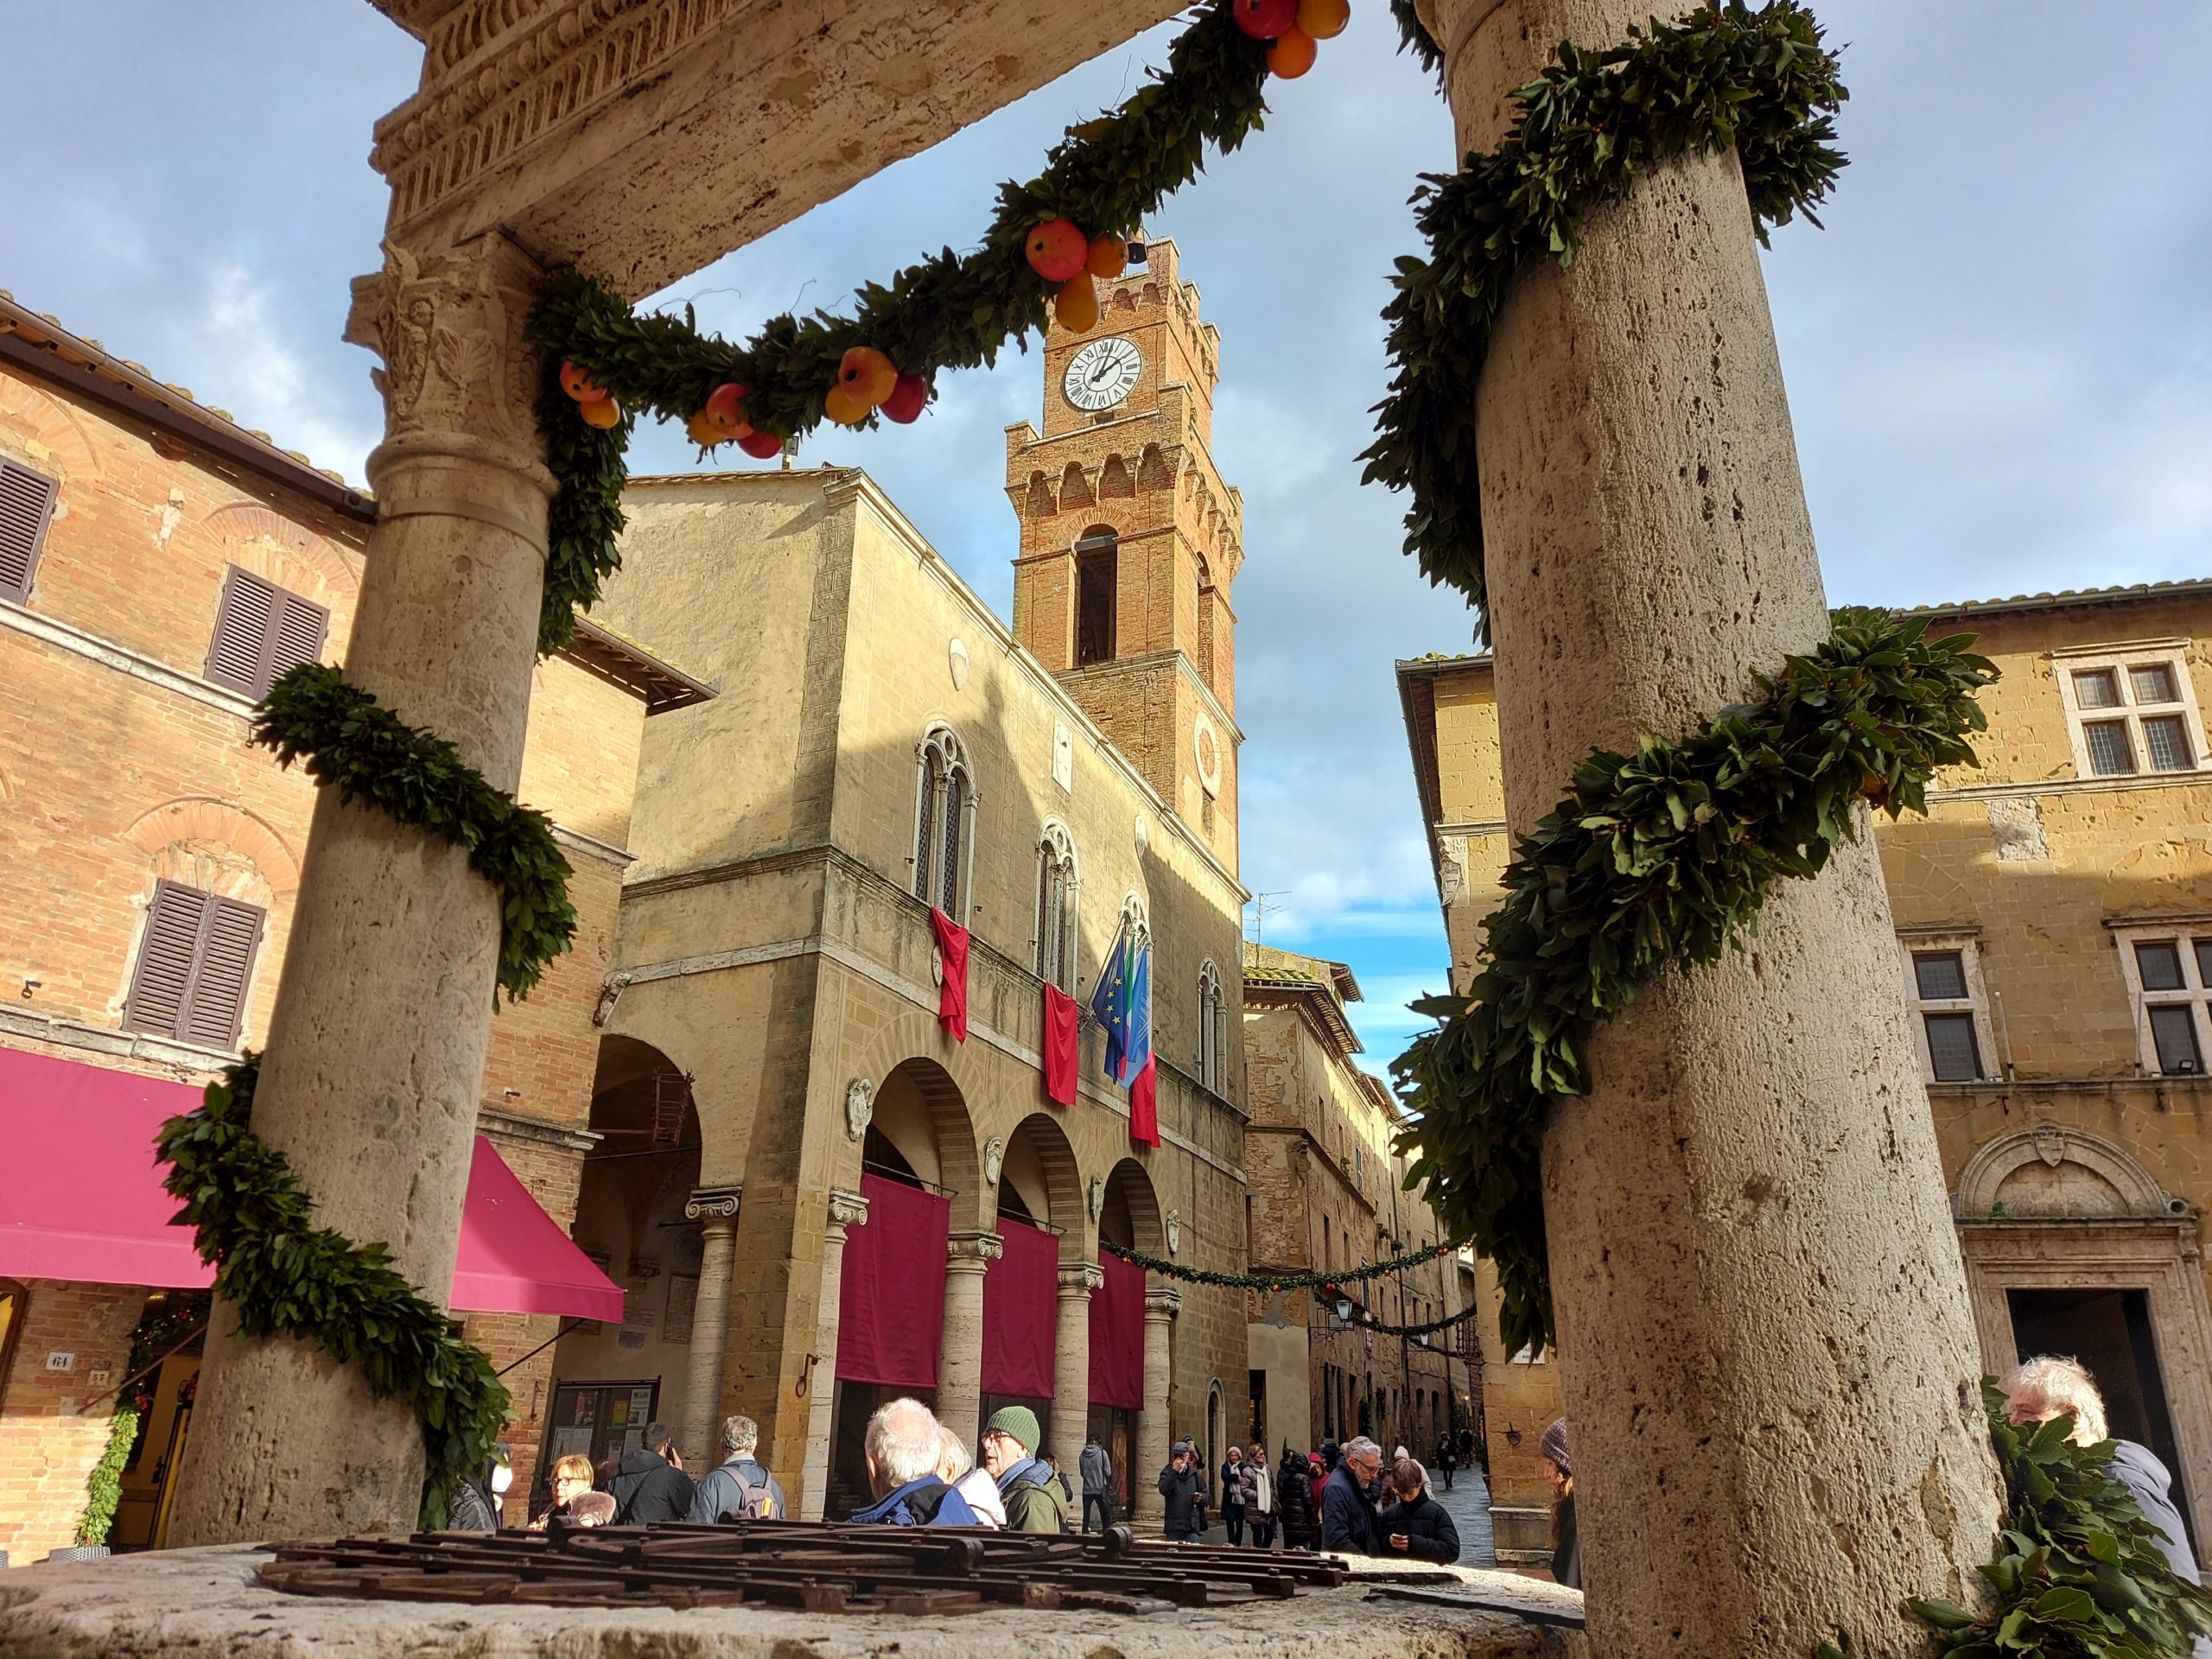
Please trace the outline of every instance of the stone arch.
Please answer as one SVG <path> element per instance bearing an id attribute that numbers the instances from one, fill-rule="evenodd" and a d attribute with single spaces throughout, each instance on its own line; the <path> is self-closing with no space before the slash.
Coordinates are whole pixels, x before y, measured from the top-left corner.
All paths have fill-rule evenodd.
<path id="1" fill-rule="evenodd" d="M 22 379 L 0 377 L 0 451 L 65 486 L 99 478 L 102 472 L 99 452 L 74 409 Z M 55 515 L 62 515 L 67 505 L 66 498 L 56 502 Z"/>
<path id="2" fill-rule="evenodd" d="M 1041 470 L 1033 470 L 1028 484 L 1028 514 L 1033 517 L 1049 515 L 1057 512 L 1058 505 L 1053 487 Z"/>
<path id="3" fill-rule="evenodd" d="M 237 502 L 217 508 L 203 519 L 204 529 L 220 538 L 227 561 L 330 610 L 350 610 L 359 589 L 357 572 L 338 549 L 316 533 L 256 502 Z"/>
<path id="4" fill-rule="evenodd" d="M 1134 497 L 1135 484 L 1128 467 L 1118 454 L 1108 457 L 1102 469 L 1098 491 L 1099 499 Z"/>
<path id="5" fill-rule="evenodd" d="M 152 873 L 158 877 L 272 910 L 276 896 L 297 890 L 300 862 L 281 835 L 264 821 L 228 802 L 206 798 L 182 798 L 148 810 L 123 832 L 123 839 L 147 854 Z"/>
<path id="6" fill-rule="evenodd" d="M 875 1086 L 873 1115 L 863 1147 L 887 1145 L 897 1152 L 911 1173 L 944 1190 L 950 1200 L 950 1225 L 955 1231 L 976 1230 L 982 1225 L 985 1185 L 972 1116 L 958 1084 L 940 1063 L 925 1056 L 911 1056 L 890 1069 Z"/>
<path id="7" fill-rule="evenodd" d="M 1109 298 L 1106 308 L 1109 313 L 1134 313 L 1136 304 L 1135 296 L 1128 286 L 1119 286 L 1114 289 Z"/>
<path id="8" fill-rule="evenodd" d="M 1149 1255 L 1165 1255 L 1166 1242 L 1162 1212 L 1148 1173 L 1134 1157 L 1124 1156 L 1114 1166 L 1105 1179 L 1098 1229 L 1101 1243 L 1114 1243 Z"/>
<path id="9" fill-rule="evenodd" d="M 1140 454 L 1136 480 L 1140 488 L 1148 491 L 1167 488 L 1173 480 L 1173 474 L 1159 446 L 1147 444 Z"/>
<path id="10" fill-rule="evenodd" d="M 1060 502 L 1063 509 L 1093 504 L 1096 498 L 1080 463 L 1071 461 L 1063 474 L 1059 492 Z"/>
<path id="11" fill-rule="evenodd" d="M 653 1272 L 697 1270 L 697 1234 L 683 1227 L 685 1205 L 701 1183 L 703 1138 L 701 1116 L 687 1070 L 653 1043 L 617 1033 L 600 1039 L 588 1124 L 598 1139 L 579 1167 L 575 1236 L 587 1252 L 605 1255 L 617 1279 L 633 1276 L 632 1263 L 648 1261 Z"/>
<path id="12" fill-rule="evenodd" d="M 1030 1219 L 1062 1229 L 1059 1250 L 1064 1263 L 1078 1264 L 1091 1259 L 1085 1247 L 1084 1185 L 1080 1167 L 1071 1143 L 1058 1120 L 1040 1110 L 1023 1118 L 1007 1138 L 1003 1164 L 994 1205 L 1002 1208 L 1010 1183 L 1030 1214 Z M 1040 1192 L 1044 1206 L 1040 1211 L 1036 1199 Z"/>
<path id="13" fill-rule="evenodd" d="M 1879 846 L 1879 858 L 1896 923 L 1899 927 L 1974 926 L 1978 914 L 1971 897 L 1957 879 L 1921 855 L 1885 839 Z"/>
<path id="14" fill-rule="evenodd" d="M 2190 1213 L 2187 1203 L 2167 1193 L 2134 1157 L 2113 1143 L 2079 1129 L 2043 1124 L 1998 1137 L 1977 1150 L 1962 1170 L 1954 1200 L 1955 1213 L 1960 1220 L 2170 1219 Z"/>
<path id="15" fill-rule="evenodd" d="M 2101 914 L 2107 918 L 2212 910 L 2212 834 L 2175 832 L 2139 843 L 2113 867 L 2103 890 Z"/>

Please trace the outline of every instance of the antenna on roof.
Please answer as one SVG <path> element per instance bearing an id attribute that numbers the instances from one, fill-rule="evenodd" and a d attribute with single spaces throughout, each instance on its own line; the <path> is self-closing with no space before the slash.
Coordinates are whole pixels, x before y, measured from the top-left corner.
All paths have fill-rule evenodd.
<path id="1" fill-rule="evenodd" d="M 1269 913 L 1279 913 L 1286 907 L 1268 901 L 1288 890 L 1274 890 L 1268 893 L 1255 893 L 1249 903 L 1254 917 L 1250 942 L 1256 947 L 1263 944 L 1264 917 Z"/>

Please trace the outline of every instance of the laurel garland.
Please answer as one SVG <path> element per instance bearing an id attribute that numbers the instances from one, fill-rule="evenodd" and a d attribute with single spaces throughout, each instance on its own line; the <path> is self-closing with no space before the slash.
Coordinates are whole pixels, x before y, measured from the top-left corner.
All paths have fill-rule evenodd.
<path id="1" fill-rule="evenodd" d="M 2157 1530 L 2111 1468 L 2112 1440 L 2084 1447 L 2071 1441 L 2074 1417 L 2067 1413 L 2040 1425 L 2014 1427 L 2008 1419 L 2005 1396 L 1991 1378 L 1983 1380 L 1992 1443 L 2006 1486 L 2006 1515 L 1995 1559 L 1978 1569 L 1996 1593 L 1993 1610 L 1980 1616 L 1948 1599 L 1915 1598 L 1907 1610 L 1937 1632 L 1937 1651 L 1955 1659 L 2132 1659 L 2163 1655 L 2186 1659 L 2197 1636 L 2212 1636 L 2212 1592 L 2176 1573 L 2158 1545 Z"/>
<path id="2" fill-rule="evenodd" d="M 1320 1288 L 1332 1290 L 1341 1285 L 1369 1281 L 1456 1253 L 1460 1247 L 1459 1243 L 1440 1242 L 1394 1259 L 1342 1271 L 1287 1270 L 1237 1274 L 1194 1268 L 1101 1240 L 1100 1248 L 1124 1262 L 1160 1276 L 1185 1282 L 1257 1291 Z"/>
<path id="3" fill-rule="evenodd" d="M 1636 175 L 1671 157 L 1734 150 L 1741 168 L 1758 238 L 1801 213 L 1810 221 L 1846 160 L 1834 144 L 1833 113 L 1848 96 L 1811 14 L 1790 0 L 1751 11 L 1738 3 L 1631 31 L 1628 42 L 1599 53 L 1560 44 L 1557 62 L 1513 93 L 1519 113 L 1497 150 L 1471 156 L 1455 175 L 1427 175 L 1412 199 L 1429 257 L 1397 261 L 1396 294 L 1384 311 L 1393 373 L 1362 479 L 1408 493 L 1404 547 L 1431 581 L 1459 588 L 1477 608 L 1486 607 L 1475 437 L 1475 390 L 1510 282 L 1524 263 L 1547 257 L 1570 264 L 1585 211 L 1627 190 Z M 1408 47 L 1433 65 L 1436 49 L 1401 0 L 1398 20 Z"/>
<path id="4" fill-rule="evenodd" d="M 536 986 L 547 963 L 569 948 L 577 919 L 566 892 L 571 868 L 554 840 L 550 818 L 495 788 L 446 740 L 407 726 L 371 694 L 345 683 L 338 668 L 310 664 L 295 668 L 276 682 L 255 711 L 252 740 L 273 751 L 283 766 L 300 760 L 318 785 L 335 785 L 344 802 L 363 798 L 399 821 L 429 830 L 467 852 L 472 868 L 498 890 L 501 908 L 501 942 L 496 983 L 513 1001 Z"/>
<path id="5" fill-rule="evenodd" d="M 420 1524 L 433 1530 L 445 1524 L 457 1484 L 484 1468 L 509 1413 L 510 1397 L 483 1352 L 454 1335 L 448 1313 L 423 1298 L 388 1262 L 384 1243 L 356 1245 L 334 1230 L 313 1225 L 314 1200 L 299 1186 L 283 1155 L 254 1136 L 249 1126 L 259 1061 L 252 1053 L 206 1090 L 200 1109 L 165 1122 L 157 1141 L 160 1159 L 171 1165 L 163 1185 L 184 1205 L 174 1221 L 194 1227 L 200 1257 L 216 1269 L 215 1292 L 236 1310 L 242 1336 L 309 1341 L 340 1364 L 358 1367 L 374 1395 L 403 1399 L 423 1427 L 428 1459 Z"/>
<path id="6" fill-rule="evenodd" d="M 1730 708 L 1678 742 L 1647 736 L 1634 756 L 1598 752 L 1577 767 L 1568 793 L 1517 845 L 1500 883 L 1508 896 L 1484 920 L 1484 969 L 1464 997 L 1432 997 L 1413 1006 L 1442 1024 L 1417 1038 L 1392 1069 L 1415 1120 L 1397 1142 L 1441 1224 L 1495 1263 L 1504 1297 L 1499 1332 L 1507 1351 L 1552 1344 L 1555 1332 L 1546 1257 L 1539 1149 L 1551 1099 L 1585 1092 L 1589 1037 L 1666 969 L 1713 961 L 1749 928 L 1777 880 L 1817 875 L 1836 842 L 1857 838 L 1859 800 L 1891 814 L 1925 810 L 1925 786 L 1937 766 L 1974 763 L 1967 736 L 1985 725 L 1974 694 L 1997 675 L 1965 635 L 1929 641 L 1925 622 L 1864 609 L 1835 612 L 1831 637 L 1772 676 L 1758 674 L 1758 702 Z"/>

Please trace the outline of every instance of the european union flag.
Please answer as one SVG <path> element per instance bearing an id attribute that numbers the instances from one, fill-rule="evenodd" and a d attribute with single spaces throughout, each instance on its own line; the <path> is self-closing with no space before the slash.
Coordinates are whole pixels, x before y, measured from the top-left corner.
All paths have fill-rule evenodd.
<path id="1" fill-rule="evenodd" d="M 1091 1003 L 1092 1011 L 1105 1030 L 1107 1041 L 1104 1073 L 1114 1083 L 1127 1085 L 1151 1057 L 1149 988 L 1150 941 L 1140 938 L 1126 916 L 1102 969 Z"/>

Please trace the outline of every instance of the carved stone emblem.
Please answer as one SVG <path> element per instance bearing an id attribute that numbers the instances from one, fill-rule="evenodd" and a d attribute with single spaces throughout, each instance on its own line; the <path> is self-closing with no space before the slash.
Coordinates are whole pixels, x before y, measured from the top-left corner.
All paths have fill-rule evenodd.
<path id="1" fill-rule="evenodd" d="M 1181 1224 L 1179 1209 L 1170 1208 L 1164 1224 L 1168 1252 L 1171 1256 L 1179 1255 L 1181 1234 Z"/>
<path id="2" fill-rule="evenodd" d="M 874 1085 L 869 1079 L 854 1078 L 849 1084 L 845 1100 L 846 1129 L 849 1140 L 856 1142 L 861 1141 L 872 1120 Z"/>
<path id="3" fill-rule="evenodd" d="M 2056 1169 L 2065 1159 L 2068 1143 L 2064 1131 L 2056 1126 L 2042 1125 L 2034 1129 L 2034 1144 L 2037 1154 L 2045 1165 Z"/>
<path id="4" fill-rule="evenodd" d="M 988 1138 L 982 1150 L 982 1173 L 986 1183 L 994 1185 L 998 1182 L 1002 1166 L 1005 1147 L 1002 1138 L 995 1135 Z"/>
<path id="5" fill-rule="evenodd" d="M 969 652 L 963 640 L 956 637 L 950 643 L 948 652 L 950 678 L 956 690 L 964 690 L 969 677 Z"/>
<path id="6" fill-rule="evenodd" d="M 1106 1183 L 1103 1178 L 1093 1177 L 1089 1183 L 1087 1197 L 1087 1207 L 1090 1217 L 1095 1223 L 1102 1217 L 1105 1193 Z"/>

